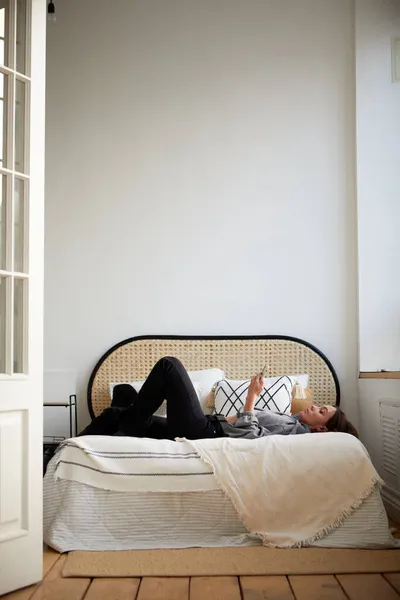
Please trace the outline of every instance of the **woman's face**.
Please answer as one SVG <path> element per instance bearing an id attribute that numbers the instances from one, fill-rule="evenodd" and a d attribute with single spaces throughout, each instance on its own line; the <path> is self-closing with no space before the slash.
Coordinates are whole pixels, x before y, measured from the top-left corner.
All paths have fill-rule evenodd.
<path id="1" fill-rule="evenodd" d="M 304 410 L 299 413 L 300 417 L 300 421 L 305 424 L 312 428 L 318 429 L 323 431 L 326 424 L 331 417 L 335 414 L 336 410 L 334 406 L 329 405 L 319 406 L 313 405 L 309 408 Z"/>

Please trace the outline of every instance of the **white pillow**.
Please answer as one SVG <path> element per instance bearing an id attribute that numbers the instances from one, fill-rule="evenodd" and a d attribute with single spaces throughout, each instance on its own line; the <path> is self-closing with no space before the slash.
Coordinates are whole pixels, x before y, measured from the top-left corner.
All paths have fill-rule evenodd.
<path id="1" fill-rule="evenodd" d="M 206 407 L 206 399 L 214 384 L 225 377 L 224 372 L 220 369 L 205 369 L 207 370 L 188 371 L 189 376 L 195 389 L 197 395 L 201 406 L 204 413 L 209 413 L 213 410 Z M 110 396 L 113 397 L 113 390 L 115 386 L 124 383 L 130 385 L 138 392 L 144 383 L 144 381 L 135 381 L 131 382 L 116 382 L 110 384 Z M 165 400 L 155 414 L 159 416 L 166 416 L 166 403 Z"/>
<path id="2" fill-rule="evenodd" d="M 308 375 L 301 375 L 297 376 L 285 376 L 270 378 L 265 378 L 264 388 L 255 405 L 255 410 L 269 410 L 289 414 L 292 400 L 292 394 L 293 388 L 297 380 L 303 388 L 308 386 Z M 247 395 L 250 380 L 227 380 L 225 379 L 218 382 L 215 389 L 214 396 L 214 412 L 226 416 L 230 416 L 234 415 L 243 408 Z"/>
<path id="3" fill-rule="evenodd" d="M 197 382 L 201 389 L 199 396 L 199 400 L 203 411 L 206 414 L 211 414 L 213 408 L 209 408 L 206 406 L 207 402 L 207 397 L 216 383 L 217 382 L 225 378 L 225 374 L 223 370 L 215 368 L 210 369 L 192 371 L 188 371 L 188 374 L 192 382 Z"/>

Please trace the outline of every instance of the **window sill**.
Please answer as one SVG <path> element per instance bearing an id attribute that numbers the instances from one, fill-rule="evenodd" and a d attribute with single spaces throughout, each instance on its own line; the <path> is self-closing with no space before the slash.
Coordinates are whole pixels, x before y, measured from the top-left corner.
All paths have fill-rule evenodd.
<path id="1" fill-rule="evenodd" d="M 360 372 L 359 374 L 359 378 L 362 379 L 400 379 L 400 371 L 378 371 L 376 372 Z"/>

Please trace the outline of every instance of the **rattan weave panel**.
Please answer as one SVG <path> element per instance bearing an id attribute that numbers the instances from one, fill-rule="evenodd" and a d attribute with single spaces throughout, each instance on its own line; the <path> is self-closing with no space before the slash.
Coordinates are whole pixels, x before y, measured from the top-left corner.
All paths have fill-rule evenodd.
<path id="1" fill-rule="evenodd" d="M 180 359 L 188 370 L 194 370 L 212 368 L 220 368 L 224 370 L 227 378 L 236 379 L 245 379 L 260 371 L 265 363 L 269 364 L 268 376 L 290 375 L 308 373 L 310 377 L 309 385 L 313 390 L 313 402 L 318 405 L 327 404 L 336 405 L 338 399 L 335 377 L 323 356 L 300 341 L 289 339 L 255 339 L 251 338 L 239 339 L 188 339 L 158 338 L 128 340 L 109 352 L 96 366 L 89 384 L 88 396 L 89 408 L 94 415 L 99 415 L 111 402 L 109 390 L 110 383 L 132 381 L 145 379 L 157 360 L 164 356 L 174 356 Z"/>

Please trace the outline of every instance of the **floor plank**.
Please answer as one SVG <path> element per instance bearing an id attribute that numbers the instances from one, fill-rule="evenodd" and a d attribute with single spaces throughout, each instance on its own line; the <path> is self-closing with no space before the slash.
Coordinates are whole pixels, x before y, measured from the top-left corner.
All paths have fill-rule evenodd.
<path id="1" fill-rule="evenodd" d="M 398 573 L 392 573 L 384 574 L 383 576 L 399 593 L 400 595 L 400 572 Z"/>
<path id="2" fill-rule="evenodd" d="M 290 576 L 289 581 L 294 593 L 296 600 L 346 600 L 346 596 L 337 581 L 333 575 L 300 575 L 298 576 Z"/>
<path id="3" fill-rule="evenodd" d="M 62 578 L 61 572 L 67 556 L 62 554 L 50 570 L 40 586 L 35 591 L 31 600 L 82 600 L 90 584 L 91 579 L 87 578 L 74 579 L 72 578 Z"/>
<path id="4" fill-rule="evenodd" d="M 352 575 L 336 575 L 337 579 L 340 583 L 350 600 L 399 600 L 399 596 L 397 593 L 385 579 L 380 574 L 356 574 Z"/>
<path id="5" fill-rule="evenodd" d="M 208 600 L 241 600 L 241 596 L 239 582 L 238 578 L 233 576 L 215 576 L 211 577 L 192 577 L 190 580 L 190 600 L 204 600 L 205 597 Z"/>
<path id="6" fill-rule="evenodd" d="M 158 578 L 154 577 L 144 577 L 141 581 L 137 598 L 137 600 L 188 600 L 189 596 L 189 577 L 162 577 Z"/>
<path id="7" fill-rule="evenodd" d="M 92 582 L 85 596 L 85 600 L 135 600 L 139 588 L 140 578 L 95 578 Z"/>
<path id="8" fill-rule="evenodd" d="M 47 574 L 61 555 L 56 551 L 49 547 L 45 546 L 43 552 L 43 580 Z"/>
<path id="9" fill-rule="evenodd" d="M 242 596 L 243 600 L 294 600 L 295 598 L 292 592 L 288 581 L 285 576 L 242 576 L 240 579 L 240 584 L 242 592 Z"/>

